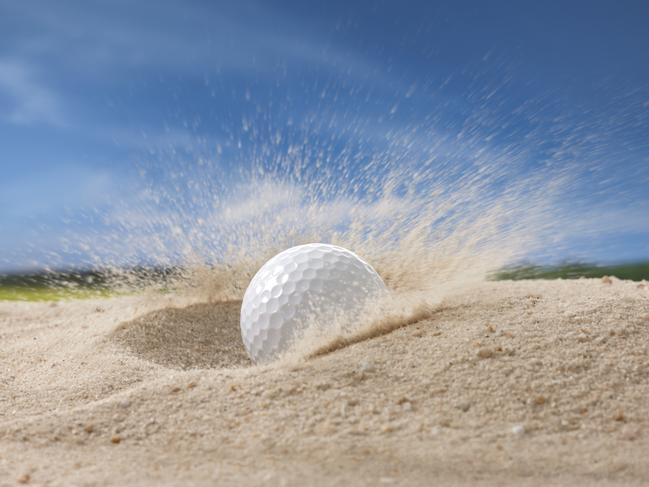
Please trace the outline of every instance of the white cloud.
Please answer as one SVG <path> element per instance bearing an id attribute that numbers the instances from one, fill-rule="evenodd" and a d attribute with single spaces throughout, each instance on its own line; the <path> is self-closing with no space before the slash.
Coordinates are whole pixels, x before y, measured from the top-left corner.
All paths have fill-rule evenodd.
<path id="1" fill-rule="evenodd" d="M 576 222 L 578 222 L 577 227 L 581 232 L 590 235 L 607 234 L 612 235 L 631 234 L 644 234 L 649 233 L 649 204 L 640 201 L 636 207 L 606 207 L 602 205 L 595 206 L 589 211 L 582 210 L 579 214 L 574 216 Z"/>
<path id="2" fill-rule="evenodd" d="M 15 2 L 6 5 L 11 14 L 29 27 L 29 31 L 6 34 L 15 52 L 29 59 L 38 59 L 45 63 L 62 52 L 67 53 L 57 68 L 65 66 L 83 76 L 132 75 L 131 68 L 168 69 L 174 74 L 181 72 L 202 75 L 210 73 L 220 76 L 229 73 L 262 73 L 286 68 L 286 63 L 297 62 L 307 66 L 317 66 L 350 76 L 372 76 L 375 84 L 383 80 L 397 82 L 394 77 L 362 55 L 349 49 L 343 49 L 330 40 L 326 33 L 308 29 L 285 13 L 281 15 L 262 3 L 249 2 L 244 8 L 231 4 L 203 5 L 189 2 L 167 3 L 142 1 L 135 4 L 117 1 L 101 6 L 67 1 L 58 3 L 55 10 L 46 2 L 39 7 Z"/>
<path id="3" fill-rule="evenodd" d="M 132 86 L 133 78 L 142 73 L 154 74 L 162 80 L 167 76 L 198 76 L 218 90 L 223 77 L 245 75 L 258 79 L 273 73 L 285 76 L 289 67 L 316 67 L 322 72 L 344 73 L 345 77 L 371 78 L 374 86 L 396 84 L 396 79 L 360 53 L 336 45 L 325 32 L 309 29 L 288 15 L 274 10 L 263 3 L 249 3 L 245 8 L 232 4 L 204 5 L 193 3 L 158 3 L 144 0 L 135 4 L 118 0 L 107 4 L 90 6 L 83 2 L 63 1 L 54 9 L 46 2 L 29 3 L 8 2 L 2 6 L 14 20 L 12 24 L 0 18 L 0 28 L 3 32 L 3 44 L 0 48 L 0 105 L 8 98 L 10 108 L 0 115 L 0 120 L 15 124 L 43 123 L 55 126 L 63 126 L 78 133 L 111 140 L 118 145 L 145 150 L 195 146 L 196 136 L 181 131 L 134 133 L 107 123 L 88 123 L 78 111 L 77 94 L 71 91 L 69 79 L 89 90 L 96 90 L 96 84 L 115 86 Z M 61 91 L 57 92 L 42 80 L 61 80 Z"/>
<path id="4" fill-rule="evenodd" d="M 112 195 L 120 195 L 120 190 L 126 193 L 126 189 L 121 189 L 113 179 L 114 175 L 104 169 L 96 169 L 76 164 L 62 164 L 55 167 L 42 168 L 36 173 L 24 173 L 18 178 L 13 178 L 9 181 L 0 181 L 0 218 L 18 219 L 36 216 L 44 214 L 61 215 L 67 208 L 75 210 L 80 209 L 92 209 L 97 206 L 108 201 Z"/>
<path id="5" fill-rule="evenodd" d="M 22 125 L 37 123 L 42 123 L 58 126 L 65 125 L 61 101 L 55 92 L 39 81 L 30 66 L 23 62 L 0 59 L 0 97 L 7 99 L 9 108 L 5 113 L 0 114 L 1 118 L 10 123 Z"/>

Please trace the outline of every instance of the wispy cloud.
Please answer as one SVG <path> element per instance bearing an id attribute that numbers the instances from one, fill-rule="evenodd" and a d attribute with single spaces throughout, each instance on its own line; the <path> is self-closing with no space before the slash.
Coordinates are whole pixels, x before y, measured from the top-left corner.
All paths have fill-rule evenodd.
<path id="1" fill-rule="evenodd" d="M 90 209 L 107 201 L 112 197 L 120 195 L 120 184 L 114 181 L 114 175 L 107 170 L 87 167 L 79 164 L 70 163 L 42 169 L 38 174 L 32 174 L 26 173 L 18 178 L 14 178 L 10 181 L 0 181 L 0 222 L 4 222 L 49 214 L 61 217 L 67 209 Z"/>
<path id="2" fill-rule="evenodd" d="M 356 74 L 389 76 L 385 70 L 353 50 L 341 48 L 326 38 L 326 33 L 309 30 L 286 15 L 279 15 L 262 3 L 249 2 L 243 7 L 232 4 L 163 3 L 144 0 L 136 4 L 116 1 L 91 9 L 83 2 L 59 2 L 55 10 L 46 2 L 42 2 L 42 8 L 15 2 L 7 3 L 6 8 L 25 25 L 31 25 L 29 33 L 22 31 L 8 32 L 13 51 L 28 58 L 37 58 L 46 62 L 49 57 L 65 52 L 66 57 L 59 57 L 60 67 L 81 69 L 87 75 L 97 74 L 119 76 L 127 73 L 122 69 L 115 73 L 114 68 L 168 69 L 175 75 L 181 72 L 198 74 L 259 73 L 283 69 L 292 62 L 343 72 L 348 76 Z"/>
<path id="3" fill-rule="evenodd" d="M 7 98 L 9 109 L 0 114 L 0 119 L 16 124 L 44 123 L 60 127 L 64 126 L 83 136 L 97 137 L 96 127 L 101 127 L 101 137 L 120 145 L 146 149 L 164 148 L 170 144 L 185 146 L 195 144 L 195 135 L 163 131 L 144 121 L 135 122 L 139 130 L 127 134 L 128 129 L 120 128 L 100 104 L 102 98 L 84 99 L 89 90 L 119 99 L 140 83 L 164 82 L 166 76 L 200 80 L 218 91 L 224 80 L 243 77 L 251 83 L 267 81 L 274 76 L 289 78 L 288 72 L 302 73 L 316 69 L 322 82 L 342 76 L 346 79 L 371 79 L 373 86 L 393 87 L 399 83 L 393 75 L 356 50 L 342 47 L 327 32 L 306 28 L 303 23 L 262 3 L 249 2 L 244 6 L 226 3 L 210 4 L 179 2 L 162 3 L 145 0 L 136 4 L 120 1 L 89 7 L 83 2 L 69 0 L 58 3 L 55 9 L 40 0 L 27 4 L 0 1 L 0 6 L 7 15 L 0 18 L 3 42 L 0 46 L 0 105 Z M 62 88 L 58 91 L 53 90 L 54 84 Z"/>
<path id="4" fill-rule="evenodd" d="M 9 108 L 0 113 L 0 117 L 9 123 L 23 125 L 27 124 L 40 123 L 58 126 L 63 126 L 65 122 L 61 101 L 58 95 L 45 84 L 39 80 L 31 66 L 21 61 L 7 60 L 0 59 L 0 97 Z"/>

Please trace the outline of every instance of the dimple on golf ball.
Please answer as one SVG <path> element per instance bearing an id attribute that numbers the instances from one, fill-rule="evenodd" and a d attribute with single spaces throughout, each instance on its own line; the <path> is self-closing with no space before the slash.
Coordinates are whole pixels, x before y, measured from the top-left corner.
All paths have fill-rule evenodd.
<path id="1" fill-rule="evenodd" d="M 259 363 L 271 361 L 283 352 L 312 325 L 325 326 L 341 314 L 348 316 L 361 311 L 369 300 L 387 291 L 381 278 L 371 266 L 351 251 L 329 244 L 313 243 L 294 247 L 280 253 L 268 261 L 253 277 L 244 295 L 241 310 L 240 323 L 242 339 L 249 355 L 254 362 Z"/>

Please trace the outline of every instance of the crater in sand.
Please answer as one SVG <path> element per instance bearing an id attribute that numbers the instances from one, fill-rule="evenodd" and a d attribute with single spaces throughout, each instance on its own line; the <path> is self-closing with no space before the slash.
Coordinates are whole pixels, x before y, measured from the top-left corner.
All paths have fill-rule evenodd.
<path id="1" fill-rule="evenodd" d="M 251 364 L 243 345 L 240 334 L 239 321 L 240 301 L 197 304 L 182 308 L 168 308 L 155 311 L 119 325 L 113 334 L 112 339 L 139 357 L 167 367 L 184 369 L 201 368 L 220 368 L 245 366 Z"/>

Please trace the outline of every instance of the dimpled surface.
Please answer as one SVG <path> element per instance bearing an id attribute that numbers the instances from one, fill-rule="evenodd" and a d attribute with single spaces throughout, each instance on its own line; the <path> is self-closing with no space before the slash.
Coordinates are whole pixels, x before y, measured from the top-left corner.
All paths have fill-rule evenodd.
<path id="1" fill-rule="evenodd" d="M 386 291 L 383 281 L 372 267 L 352 252 L 334 245 L 314 243 L 293 247 L 280 253 L 268 261 L 252 279 L 244 295 L 242 304 L 240 322 L 242 339 L 250 357 L 257 363 L 269 361 L 288 348 L 293 340 L 301 335 L 310 324 L 322 326 L 341 314 L 349 315 L 360 311 L 368 299 Z"/>

